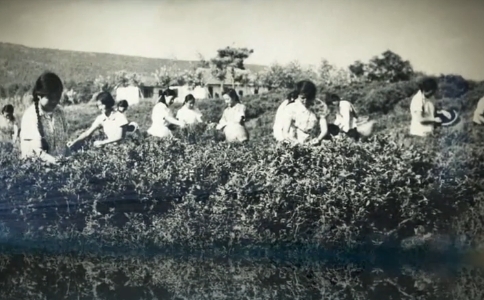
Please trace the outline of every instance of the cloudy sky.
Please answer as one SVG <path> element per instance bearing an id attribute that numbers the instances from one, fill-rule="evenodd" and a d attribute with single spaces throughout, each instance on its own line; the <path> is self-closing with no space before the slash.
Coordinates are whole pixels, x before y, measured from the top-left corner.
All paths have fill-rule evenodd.
<path id="1" fill-rule="evenodd" d="M 469 79 L 484 79 L 484 1 L 474 0 L 206 0 L 46 0 L 0 0 L 0 41 L 21 44 L 26 46 L 112 53 L 164 58 L 197 59 L 197 52 L 208 58 L 213 56 L 218 48 L 230 45 L 253 48 L 255 52 L 247 62 L 256 64 L 285 63 L 296 59 L 304 64 L 316 64 L 323 58 L 343 68 L 358 59 L 365 61 L 389 48 L 411 62 L 415 69 L 435 74 L 444 73 L 458 73 Z"/>

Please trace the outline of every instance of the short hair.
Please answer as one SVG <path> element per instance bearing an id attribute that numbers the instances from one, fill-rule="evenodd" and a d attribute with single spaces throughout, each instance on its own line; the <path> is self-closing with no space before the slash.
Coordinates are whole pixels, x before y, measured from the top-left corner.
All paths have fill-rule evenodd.
<path id="1" fill-rule="evenodd" d="M 433 78 L 429 77 L 425 77 L 419 84 L 419 89 L 423 92 L 433 92 L 437 91 L 438 87 L 438 85 L 437 81 Z"/>
<path id="2" fill-rule="evenodd" d="M 103 91 L 104 92 L 100 92 L 96 97 L 96 101 L 99 101 L 109 109 L 113 108 L 115 105 L 115 101 L 111 94 L 109 92 Z"/>
<path id="3" fill-rule="evenodd" d="M 129 102 L 128 104 L 127 100 L 122 100 L 118 102 L 117 107 L 121 107 L 127 109 L 129 106 Z"/>
<path id="4" fill-rule="evenodd" d="M 296 90 L 298 94 L 298 96 L 301 95 L 305 96 L 306 98 L 310 100 L 314 100 L 316 96 L 316 90 L 317 90 L 315 85 L 312 81 L 306 80 L 302 80 L 296 83 Z"/>
<path id="5" fill-rule="evenodd" d="M 233 100 L 237 101 L 235 102 L 240 102 L 239 96 L 238 96 L 237 92 L 233 89 L 229 89 L 228 91 L 224 93 L 225 96 L 225 94 L 227 95 Z"/>

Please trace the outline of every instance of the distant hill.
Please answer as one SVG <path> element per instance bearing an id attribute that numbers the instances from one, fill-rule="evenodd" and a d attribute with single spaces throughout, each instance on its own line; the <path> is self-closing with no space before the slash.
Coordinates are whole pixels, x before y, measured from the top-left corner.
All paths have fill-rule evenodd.
<path id="1" fill-rule="evenodd" d="M 20 45 L 0 42 L 0 85 L 5 87 L 11 84 L 32 84 L 41 72 L 47 69 L 58 73 L 64 81 L 71 81 L 80 82 L 88 80 L 93 80 L 99 75 L 105 76 L 114 72 L 122 70 L 144 74 L 150 74 L 164 65 L 172 64 L 181 69 L 186 69 L 196 62 L 179 60 L 149 58 L 133 56 L 99 53 L 61 50 L 41 48 L 33 48 Z M 248 69 L 255 71 L 261 70 L 265 66 L 255 65 L 246 65 Z"/>

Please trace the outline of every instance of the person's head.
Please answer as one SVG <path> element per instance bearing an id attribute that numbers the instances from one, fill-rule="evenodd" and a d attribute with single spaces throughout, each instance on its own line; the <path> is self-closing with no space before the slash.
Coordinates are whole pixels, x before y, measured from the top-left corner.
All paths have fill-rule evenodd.
<path id="1" fill-rule="evenodd" d="M 32 93 L 33 99 L 37 113 L 40 105 L 43 111 L 51 112 L 56 108 L 60 101 L 62 96 L 63 90 L 63 85 L 61 80 L 55 73 L 49 72 L 43 72 L 36 81 Z"/>
<path id="2" fill-rule="evenodd" d="M 3 106 L 2 111 L 2 115 L 9 119 L 13 118 L 14 110 L 14 109 L 13 105 L 9 104 Z"/>
<path id="3" fill-rule="evenodd" d="M 328 105 L 335 106 L 339 105 L 339 104 L 341 100 L 338 94 L 331 93 L 327 95 L 327 101 L 326 101 Z"/>
<path id="4" fill-rule="evenodd" d="M 115 101 L 111 94 L 108 92 L 102 92 L 97 95 L 95 99 L 96 101 L 97 107 L 104 113 L 112 111 L 115 105 Z"/>
<path id="5" fill-rule="evenodd" d="M 192 94 L 188 94 L 185 98 L 184 103 L 188 108 L 193 109 L 195 102 L 195 98 Z"/>
<path id="6" fill-rule="evenodd" d="M 223 99 L 224 99 L 226 104 L 230 107 L 234 106 L 235 104 L 240 103 L 240 101 L 239 97 L 234 89 L 229 89 L 228 91 L 223 94 Z"/>
<path id="7" fill-rule="evenodd" d="M 123 100 L 119 101 L 117 105 L 118 111 L 123 112 L 124 112 L 128 109 L 129 105 L 127 101 L 128 100 Z"/>
<path id="8" fill-rule="evenodd" d="M 314 102 L 316 95 L 316 87 L 314 83 L 308 80 L 303 80 L 296 83 L 296 89 L 295 89 L 298 95 L 298 98 L 301 102 L 303 104 L 307 107 L 311 106 Z"/>
<path id="9" fill-rule="evenodd" d="M 420 91 L 424 94 L 425 97 L 429 97 L 433 96 L 436 92 L 438 88 L 438 84 L 436 80 L 434 78 L 428 77 L 426 78 L 425 78 L 420 82 L 419 87 Z"/>
<path id="10" fill-rule="evenodd" d="M 175 100 L 177 96 L 175 91 L 169 88 L 164 91 L 160 91 L 159 96 L 159 100 L 157 101 L 165 104 L 168 106 L 169 106 L 174 103 Z"/>
<path id="11" fill-rule="evenodd" d="M 294 91 L 289 92 L 287 96 L 287 100 L 289 100 L 289 102 L 294 102 L 298 97 L 298 93 L 295 89 Z"/>

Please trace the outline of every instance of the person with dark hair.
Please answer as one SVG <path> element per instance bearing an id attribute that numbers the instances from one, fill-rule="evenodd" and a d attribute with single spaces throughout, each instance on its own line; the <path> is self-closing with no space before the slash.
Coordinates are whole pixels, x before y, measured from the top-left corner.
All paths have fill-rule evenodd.
<path id="1" fill-rule="evenodd" d="M 342 100 L 337 94 L 330 94 L 328 98 L 328 104 L 331 106 L 336 108 L 336 117 L 334 123 L 328 125 L 328 132 L 330 136 L 340 136 L 339 133 L 343 133 L 352 138 L 358 141 L 360 136 L 357 129 L 357 122 L 358 116 L 354 107 L 352 103 L 346 100 Z"/>
<path id="2" fill-rule="evenodd" d="M 283 141 L 288 141 L 294 143 L 305 143 L 310 141 L 313 144 L 319 143 L 326 134 L 327 132 L 327 123 L 326 121 L 327 109 L 324 109 L 321 113 L 317 114 L 314 111 L 314 106 L 316 99 L 316 87 L 314 83 L 308 80 L 303 80 L 296 83 L 295 94 L 297 95 L 297 99 L 287 107 L 282 123 L 282 133 Z M 310 139 L 318 128 L 319 127 L 321 133 L 316 138 Z"/>
<path id="3" fill-rule="evenodd" d="M 117 110 L 122 113 L 125 113 L 129 106 L 128 101 L 126 100 L 122 100 L 117 103 Z"/>
<path id="4" fill-rule="evenodd" d="M 284 115 L 287 110 L 288 106 L 289 105 L 295 102 L 298 97 L 298 93 L 296 90 L 289 92 L 287 96 L 287 99 L 282 102 L 279 106 L 276 112 L 273 128 L 273 135 L 276 140 L 280 142 L 284 140 L 283 127 L 283 121 L 285 117 Z"/>
<path id="5" fill-rule="evenodd" d="M 118 142 L 124 138 L 125 138 L 128 124 L 128 121 L 123 113 L 120 112 L 115 109 L 115 100 L 109 92 L 101 92 L 95 98 L 98 108 L 102 113 L 95 119 L 90 128 L 85 131 L 76 139 L 68 143 L 67 146 L 70 147 L 92 135 L 96 130 L 102 127 L 107 139 L 100 141 L 94 141 L 94 147 L 100 147 L 104 145 Z"/>
<path id="6" fill-rule="evenodd" d="M 26 158 L 38 156 L 41 160 L 50 163 L 56 163 L 57 159 L 54 157 L 66 154 L 66 146 L 68 126 L 65 118 L 65 114 L 59 104 L 63 91 L 63 85 L 61 80 L 55 73 L 49 72 L 43 72 L 36 81 L 32 92 L 33 100 L 33 104 L 25 110 L 22 118 L 20 135 L 21 157 Z"/>
<path id="7" fill-rule="evenodd" d="M 170 128 L 169 129 L 170 125 L 176 125 L 181 127 L 185 127 L 185 123 L 176 119 L 173 114 L 170 108 L 177 96 L 175 90 L 168 89 L 162 92 L 161 91 L 158 98 L 158 102 L 155 105 L 152 112 L 152 126 L 146 131 L 149 135 L 160 138 L 171 138 L 173 135 Z"/>
<path id="8" fill-rule="evenodd" d="M 227 106 L 223 113 L 222 117 L 216 127 L 217 130 L 223 130 L 227 141 L 230 142 L 237 142 L 235 141 L 243 142 L 249 140 L 249 135 L 247 130 L 245 126 L 246 116 L 246 109 L 245 105 L 241 104 L 237 93 L 234 89 L 229 89 L 225 94 L 224 92 L 223 97 Z"/>
<path id="9" fill-rule="evenodd" d="M 202 116 L 202 114 L 198 109 L 194 108 L 195 102 L 195 98 L 192 94 L 188 94 L 185 98 L 182 108 L 178 111 L 176 117 L 178 120 L 183 122 L 188 125 L 193 125 L 199 123 L 203 123 Z"/>
<path id="10" fill-rule="evenodd" d="M 441 119 L 435 116 L 436 112 L 435 107 L 432 100 L 438 88 L 437 80 L 427 77 L 422 80 L 419 85 L 419 90 L 413 97 L 410 106 L 411 117 L 410 132 L 411 135 L 424 137 L 432 134 L 436 125 L 441 123 Z"/>
<path id="11" fill-rule="evenodd" d="M 17 125 L 16 119 L 14 115 L 14 107 L 10 104 L 6 104 L 2 109 L 0 117 L 0 143 L 9 143 L 14 144 L 17 142 L 19 134 L 19 128 Z"/>

